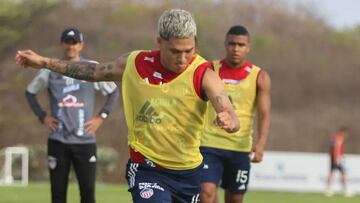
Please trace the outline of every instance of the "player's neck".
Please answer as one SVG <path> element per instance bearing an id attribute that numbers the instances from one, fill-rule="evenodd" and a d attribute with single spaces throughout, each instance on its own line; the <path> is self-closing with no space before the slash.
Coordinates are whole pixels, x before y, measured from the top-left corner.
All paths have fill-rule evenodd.
<path id="1" fill-rule="evenodd" d="M 243 60 L 238 63 L 234 63 L 229 60 L 226 58 L 225 57 L 225 61 L 230 68 L 238 68 L 243 67 L 246 63 L 246 59 Z"/>

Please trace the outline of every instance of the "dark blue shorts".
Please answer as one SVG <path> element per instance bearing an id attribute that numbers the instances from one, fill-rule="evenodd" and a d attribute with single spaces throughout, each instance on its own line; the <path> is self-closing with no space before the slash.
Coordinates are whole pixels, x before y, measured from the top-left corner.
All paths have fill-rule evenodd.
<path id="1" fill-rule="evenodd" d="M 250 174 L 250 158 L 248 152 L 239 152 L 219 149 L 207 147 L 201 147 L 200 149 L 202 154 L 204 158 L 204 168 L 203 166 L 201 181 L 202 183 L 207 182 L 218 184 L 221 182 L 221 187 L 226 190 L 232 193 L 239 194 L 244 194 L 247 190 Z"/>
<path id="2" fill-rule="evenodd" d="M 200 181 L 200 175 L 203 167 L 202 163 L 198 168 L 187 170 L 174 170 L 159 168 L 153 162 L 149 163 L 136 163 L 129 159 L 126 169 L 126 177 L 129 187 L 129 192 L 131 192 L 133 201 L 135 203 L 196 203 L 200 202 L 199 194 L 201 190 Z"/>
<path id="3" fill-rule="evenodd" d="M 340 161 L 340 163 L 336 163 L 334 159 L 331 159 L 331 163 L 330 167 L 331 171 L 337 170 L 341 172 L 342 173 L 346 172 L 345 171 L 345 169 L 343 161 Z"/>

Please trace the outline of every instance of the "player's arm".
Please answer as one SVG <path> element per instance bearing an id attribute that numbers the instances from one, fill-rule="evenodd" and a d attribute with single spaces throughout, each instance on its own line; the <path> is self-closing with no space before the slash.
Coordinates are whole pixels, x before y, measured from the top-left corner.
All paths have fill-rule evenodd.
<path id="1" fill-rule="evenodd" d="M 102 115 L 100 114 L 105 113 L 108 115 L 109 115 L 113 107 L 118 101 L 120 94 L 119 90 L 115 83 L 111 82 L 98 82 L 99 89 L 98 90 L 102 92 L 105 97 L 106 94 L 106 100 L 98 115 Z"/>
<path id="2" fill-rule="evenodd" d="M 103 94 L 107 96 L 106 102 L 105 103 L 98 114 L 85 123 L 85 129 L 86 133 L 90 134 L 94 134 L 104 121 L 109 115 L 113 107 L 117 102 L 119 98 L 120 93 L 115 83 L 111 82 L 98 82 L 100 83 L 95 83 L 95 89 L 100 90 Z"/>
<path id="3" fill-rule="evenodd" d="M 257 108 L 258 118 L 257 133 L 256 142 L 253 149 L 254 153 L 253 162 L 261 162 L 263 158 L 263 154 L 266 142 L 268 137 L 270 124 L 271 94 L 270 96 L 271 89 L 271 80 L 269 75 L 266 71 L 262 70 L 259 74 L 257 81 Z"/>
<path id="4" fill-rule="evenodd" d="M 113 62 L 96 64 L 89 62 L 75 62 L 67 61 L 51 58 L 41 56 L 30 50 L 26 50 L 24 51 L 18 51 L 15 58 L 16 64 L 20 65 L 24 67 L 31 67 L 40 69 L 41 68 L 45 68 L 58 73 L 74 78 L 82 80 L 91 81 L 120 81 L 125 68 L 128 54 L 123 55 L 114 61 Z"/>
<path id="5" fill-rule="evenodd" d="M 45 112 L 38 101 L 36 95 L 39 91 L 43 90 L 48 87 L 48 82 L 50 71 L 43 69 L 38 72 L 38 73 L 35 77 L 29 84 L 25 92 L 25 96 L 28 103 L 30 107 L 35 114 L 42 123 L 48 128 L 52 131 L 53 131 L 57 130 L 58 120 Z"/>
<path id="6" fill-rule="evenodd" d="M 202 83 L 202 87 L 207 97 L 210 101 L 214 108 L 217 113 L 217 116 L 215 121 L 218 126 L 226 131 L 230 133 L 238 131 L 240 127 L 240 124 L 232 105 L 224 89 L 223 84 L 221 80 L 217 74 L 211 69 L 207 69 L 204 74 Z"/>
<path id="7" fill-rule="evenodd" d="M 30 107 L 34 113 L 43 124 L 44 120 L 46 113 L 41 106 L 37 99 L 36 94 L 42 90 L 44 90 L 48 85 L 49 71 L 47 70 L 41 69 L 33 79 L 28 85 L 25 92 L 25 97 Z"/>

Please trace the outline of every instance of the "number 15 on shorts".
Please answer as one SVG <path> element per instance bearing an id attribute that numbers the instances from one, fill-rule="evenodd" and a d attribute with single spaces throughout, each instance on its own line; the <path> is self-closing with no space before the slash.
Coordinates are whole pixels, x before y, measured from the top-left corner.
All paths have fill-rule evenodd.
<path id="1" fill-rule="evenodd" d="M 248 171 L 246 170 L 238 170 L 236 178 L 236 182 L 241 184 L 240 185 L 238 188 L 238 190 L 245 190 L 246 188 L 246 184 L 248 180 Z"/>

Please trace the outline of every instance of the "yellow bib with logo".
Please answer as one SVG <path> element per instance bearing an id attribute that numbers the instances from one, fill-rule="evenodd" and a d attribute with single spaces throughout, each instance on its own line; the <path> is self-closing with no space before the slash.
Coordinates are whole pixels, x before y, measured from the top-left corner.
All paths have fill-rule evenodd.
<path id="1" fill-rule="evenodd" d="M 178 76 L 170 82 L 159 85 L 150 84 L 144 81 L 136 70 L 135 60 L 137 56 L 141 51 L 134 51 L 129 55 L 123 76 L 122 87 L 123 99 L 125 115 L 128 128 L 128 143 L 131 148 L 139 152 L 147 158 L 157 164 L 165 168 L 176 170 L 183 170 L 195 168 L 201 164 L 202 158 L 199 149 L 204 116 L 206 109 L 206 103 L 196 94 L 193 83 L 193 78 L 196 68 L 207 61 L 200 56 L 196 56 L 192 63 Z"/>
<path id="2" fill-rule="evenodd" d="M 240 130 L 235 133 L 228 133 L 214 125 L 214 120 L 216 117 L 216 113 L 212 105 L 208 105 L 205 118 L 205 122 L 201 142 L 201 146 L 243 152 L 250 152 L 252 147 L 253 122 L 254 122 L 256 102 L 256 91 L 257 77 L 261 69 L 258 67 L 253 65 L 248 76 L 244 79 L 235 83 L 228 83 L 223 80 L 226 93 L 228 94 L 240 122 Z M 220 61 L 214 61 L 214 66 L 215 70 L 218 75 L 221 67 Z"/>

